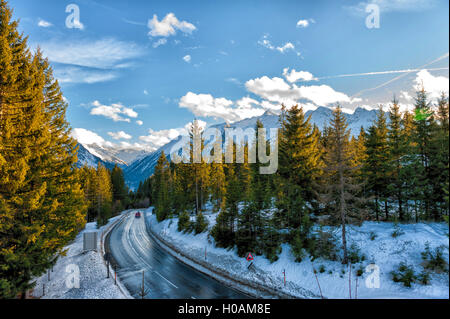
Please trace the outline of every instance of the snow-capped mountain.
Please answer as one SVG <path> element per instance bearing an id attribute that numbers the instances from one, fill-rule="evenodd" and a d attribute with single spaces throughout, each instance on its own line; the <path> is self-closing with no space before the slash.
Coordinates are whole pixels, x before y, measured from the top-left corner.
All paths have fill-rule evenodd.
<path id="1" fill-rule="evenodd" d="M 104 162 L 101 158 L 93 154 L 86 148 L 82 145 L 83 144 L 78 143 L 78 156 L 77 167 L 81 168 L 81 167 L 85 166 L 92 167 L 97 167 L 98 163 L 100 162 L 103 166 L 108 166 L 108 163 Z"/>
<path id="2" fill-rule="evenodd" d="M 92 154 L 100 158 L 104 161 L 114 163 L 120 166 L 127 166 L 131 164 L 135 161 L 149 154 L 147 150 L 131 148 L 119 147 L 112 147 L 104 145 L 101 146 L 97 144 L 84 145 L 84 147 L 89 150 Z"/>
<path id="3" fill-rule="evenodd" d="M 127 183 L 132 189 L 136 189 L 140 182 L 152 175 L 158 159 L 163 151 L 168 156 L 172 148 L 182 137 L 178 137 L 154 152 L 136 161 L 124 169 L 125 178 Z M 359 134 L 361 127 L 368 128 L 376 118 L 377 110 L 368 110 L 364 108 L 357 108 L 352 114 L 348 113 L 344 113 L 347 121 L 348 127 L 351 131 L 351 134 L 356 136 Z M 246 129 L 251 127 L 254 128 L 258 119 L 262 122 L 265 128 L 279 128 L 279 116 L 269 111 L 261 116 L 242 120 L 228 125 L 224 123 L 211 126 L 220 130 L 223 135 L 225 127 Z M 306 112 L 306 117 L 311 116 L 311 122 L 315 124 L 321 131 L 329 122 L 332 115 L 332 110 L 325 107 L 320 107 L 315 110 Z"/>

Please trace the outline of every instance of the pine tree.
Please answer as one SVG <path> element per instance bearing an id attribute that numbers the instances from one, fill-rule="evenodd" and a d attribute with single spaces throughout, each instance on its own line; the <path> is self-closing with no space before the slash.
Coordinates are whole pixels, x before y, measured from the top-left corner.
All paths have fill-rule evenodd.
<path id="1" fill-rule="evenodd" d="M 127 197 L 128 193 L 128 189 L 125 184 L 125 179 L 124 174 L 122 169 L 116 165 L 115 165 L 111 171 L 111 178 L 113 194 L 113 200 L 116 201 L 120 201 L 122 205 L 126 205 Z"/>
<path id="2" fill-rule="evenodd" d="M 33 56 L 27 47 L 27 40 L 17 32 L 18 23 L 11 20 L 12 13 L 5 0 L 0 0 L 0 265 L 0 298 L 13 298 L 19 293 L 23 293 L 33 285 L 29 282 L 33 276 L 39 276 L 49 267 L 56 262 L 59 253 L 84 225 L 84 201 L 75 165 L 76 159 L 76 143 L 69 137 L 70 130 L 65 118 L 66 105 L 63 100 L 58 83 L 53 78 L 51 69 L 39 51 Z"/>
<path id="3" fill-rule="evenodd" d="M 350 142 L 350 131 L 339 105 L 334 110 L 330 125 L 329 138 L 328 146 L 326 150 L 325 161 L 326 166 L 324 172 L 322 186 L 324 191 L 320 197 L 322 202 L 327 203 L 331 209 L 330 212 L 339 222 L 342 232 L 343 256 L 343 262 L 345 265 L 348 261 L 346 230 L 347 223 L 359 221 L 363 220 L 365 200 L 357 195 L 361 193 L 361 187 L 354 176 L 354 172 L 357 167 L 352 159 L 352 152 Z"/>
<path id="4" fill-rule="evenodd" d="M 404 134 L 402 124 L 402 119 L 398 102 L 395 97 L 389 110 L 389 120 L 388 137 L 387 141 L 389 149 L 389 162 L 388 173 L 389 183 L 387 186 L 388 193 L 395 201 L 396 205 L 398 208 L 398 216 L 401 222 L 405 219 L 403 206 L 405 201 L 404 186 L 404 174 L 405 156 L 407 152 L 406 145 L 407 147 L 407 140 Z"/>
<path id="5" fill-rule="evenodd" d="M 439 220 L 442 215 L 448 214 L 449 210 L 448 204 L 444 199 L 443 187 L 449 184 L 449 173 L 448 169 L 449 165 L 449 98 L 444 94 L 442 94 L 438 101 L 436 116 L 436 122 L 433 127 L 431 151 L 430 176 L 433 188 L 432 191 L 433 196 L 432 200 L 434 208 L 434 219 Z"/>
<path id="6" fill-rule="evenodd" d="M 240 191 L 240 183 L 235 172 L 235 163 L 230 163 L 226 165 L 226 171 L 227 181 L 225 199 L 225 208 L 217 216 L 215 225 L 211 231 L 211 234 L 215 240 L 217 246 L 226 248 L 235 246 L 236 224 L 236 220 L 239 214 L 239 204 L 241 196 Z M 228 143 L 227 147 L 233 147 L 232 143 Z"/>
<path id="7" fill-rule="evenodd" d="M 386 186 L 388 183 L 388 165 L 389 155 L 387 139 L 387 129 L 386 118 L 381 106 L 380 105 L 375 122 L 369 129 L 366 140 L 367 158 L 366 164 L 364 168 L 365 175 L 367 176 L 367 189 L 370 195 L 374 197 L 375 203 L 375 208 L 376 220 L 379 221 L 380 207 L 380 202 L 384 201 L 385 215 L 387 221 L 389 216 Z"/>
<path id="8" fill-rule="evenodd" d="M 415 143 L 415 147 L 414 151 L 415 155 L 419 157 L 421 166 L 416 173 L 417 173 L 419 178 L 417 187 L 419 187 L 422 194 L 422 199 L 426 218 L 430 218 L 433 216 L 437 220 L 437 209 L 434 202 L 433 189 L 433 179 L 432 160 L 433 155 L 432 144 L 433 132 L 435 128 L 435 122 L 431 106 L 424 88 L 422 87 L 417 93 L 415 100 L 414 135 Z"/>
<path id="9" fill-rule="evenodd" d="M 171 212 L 171 204 L 169 194 L 170 184 L 170 170 L 168 161 L 164 152 L 162 152 L 159 158 L 155 167 L 155 171 L 153 176 L 154 182 L 152 188 L 154 192 L 153 196 L 155 203 L 155 209 L 157 218 L 159 222 L 164 220 L 170 216 Z"/>
<path id="10" fill-rule="evenodd" d="M 277 198 L 278 218 L 282 225 L 280 225 L 294 230 L 300 227 L 304 216 L 308 213 L 309 209 L 306 205 L 313 206 L 316 204 L 313 186 L 315 182 L 320 175 L 321 169 L 321 153 L 320 142 L 318 131 L 314 130 L 310 123 L 310 118 L 306 118 L 302 108 L 294 105 L 289 111 L 284 108 L 280 117 L 281 127 L 279 134 L 279 163 L 277 183 Z"/>

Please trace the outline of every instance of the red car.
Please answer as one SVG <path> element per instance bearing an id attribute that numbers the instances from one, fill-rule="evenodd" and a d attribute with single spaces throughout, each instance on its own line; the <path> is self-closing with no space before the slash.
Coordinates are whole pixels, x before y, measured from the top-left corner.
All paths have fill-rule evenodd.
<path id="1" fill-rule="evenodd" d="M 138 211 L 135 215 L 135 218 L 140 218 L 141 217 L 141 213 L 139 212 Z"/>

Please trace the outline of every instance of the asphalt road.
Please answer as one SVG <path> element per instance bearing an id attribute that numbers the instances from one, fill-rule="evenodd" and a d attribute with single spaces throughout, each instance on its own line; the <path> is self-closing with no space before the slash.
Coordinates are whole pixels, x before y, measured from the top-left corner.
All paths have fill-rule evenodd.
<path id="1" fill-rule="evenodd" d="M 132 213 L 115 226 L 106 239 L 106 250 L 112 257 L 111 263 L 117 266 L 117 272 L 120 279 L 134 298 L 141 298 L 142 284 L 142 271 L 144 271 L 145 298 L 154 299 L 238 299 L 250 298 L 248 296 L 221 283 L 199 272 L 176 259 L 169 254 L 162 248 L 148 235 L 145 224 L 144 216 L 136 219 Z"/>

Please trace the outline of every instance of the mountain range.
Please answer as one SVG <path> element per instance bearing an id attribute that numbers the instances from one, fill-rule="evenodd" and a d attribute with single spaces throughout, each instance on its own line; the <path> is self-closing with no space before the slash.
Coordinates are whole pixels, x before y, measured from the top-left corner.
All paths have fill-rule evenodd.
<path id="1" fill-rule="evenodd" d="M 155 151 L 135 161 L 128 166 L 124 168 L 125 179 L 127 183 L 132 189 L 136 189 L 140 182 L 152 175 L 158 159 L 163 151 L 166 155 L 170 154 L 171 149 L 182 137 L 178 137 Z M 352 135 L 358 135 L 362 126 L 366 129 L 371 125 L 376 118 L 377 110 L 368 110 L 364 108 L 357 108 L 352 114 L 348 113 L 344 113 L 347 123 Z M 279 115 L 267 111 L 263 116 L 245 119 L 241 121 L 230 124 L 221 123 L 210 127 L 220 129 L 223 135 L 225 127 L 246 129 L 250 127 L 254 128 L 258 119 L 262 122 L 265 128 L 279 128 Z M 306 112 L 306 116 L 311 116 L 311 120 L 321 131 L 328 124 L 332 116 L 332 109 L 324 107 L 320 107 L 315 110 Z"/>
<path id="2" fill-rule="evenodd" d="M 85 165 L 92 166 L 96 166 L 99 162 L 105 166 L 110 168 L 116 165 L 120 166 L 124 171 L 126 182 L 131 189 L 136 189 L 140 182 L 143 181 L 153 174 L 157 161 L 163 151 L 167 156 L 175 144 L 181 140 L 180 136 L 153 152 L 149 153 L 143 150 L 123 149 L 115 149 L 111 147 L 100 146 L 95 144 L 89 145 L 83 145 L 79 144 L 78 161 L 78 167 Z M 257 120 L 261 121 L 265 128 L 280 128 L 278 115 L 269 111 L 261 116 L 246 119 L 230 124 L 222 123 L 211 126 L 211 128 L 216 128 L 223 134 L 226 127 L 234 129 L 239 128 L 245 129 L 255 127 Z M 368 128 L 376 118 L 377 111 L 359 107 L 352 113 L 344 113 L 347 123 L 352 135 L 358 135 L 360 131 L 361 127 Z M 321 131 L 328 124 L 332 116 L 332 109 L 324 107 L 319 108 L 306 112 L 306 117 L 311 116 L 311 120 Z"/>

